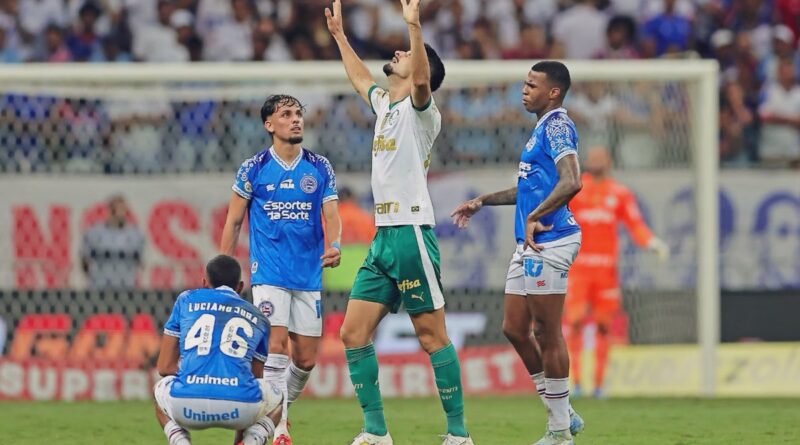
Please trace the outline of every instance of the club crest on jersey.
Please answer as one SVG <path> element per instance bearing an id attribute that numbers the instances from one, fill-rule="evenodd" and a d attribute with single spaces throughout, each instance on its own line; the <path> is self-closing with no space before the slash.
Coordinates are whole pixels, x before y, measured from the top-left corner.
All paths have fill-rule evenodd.
<path id="1" fill-rule="evenodd" d="M 255 274 L 257 272 L 258 268 L 258 263 L 259 262 L 255 261 L 251 264 L 251 274 Z"/>
<path id="2" fill-rule="evenodd" d="M 300 187 L 302 191 L 308 194 L 314 193 L 317 189 L 318 184 L 316 179 L 310 175 L 304 175 L 300 182 Z"/>
<path id="3" fill-rule="evenodd" d="M 399 111 L 400 110 L 396 109 L 389 112 L 385 115 L 381 125 L 381 130 L 385 129 L 388 126 L 392 126 L 396 123 L 399 116 Z"/>
<path id="4" fill-rule="evenodd" d="M 274 312 L 274 305 L 269 301 L 266 301 L 266 300 L 259 303 L 259 309 L 265 317 L 269 318 Z"/>
<path id="5" fill-rule="evenodd" d="M 252 193 L 253 189 L 251 184 L 248 180 L 244 185 L 245 191 L 248 193 Z"/>

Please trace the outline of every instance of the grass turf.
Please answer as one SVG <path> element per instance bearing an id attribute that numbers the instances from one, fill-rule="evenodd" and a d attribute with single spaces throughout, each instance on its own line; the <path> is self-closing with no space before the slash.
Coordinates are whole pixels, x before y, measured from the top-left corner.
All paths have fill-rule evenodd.
<path id="1" fill-rule="evenodd" d="M 578 400 L 573 405 L 587 422 L 587 430 L 576 439 L 576 444 L 609 445 L 779 444 L 800 444 L 800 399 L 616 399 L 607 401 Z M 166 441 L 155 420 L 152 406 L 145 402 L 76 403 L 26 402 L 0 402 L 0 444 L 45 443 L 64 445 L 120 444 L 131 445 L 165 445 Z M 530 397 L 473 397 L 466 400 L 467 425 L 477 445 L 525 445 L 536 441 L 543 434 L 546 416 L 540 401 Z M 291 410 L 293 439 L 296 445 L 348 445 L 361 426 L 360 408 L 355 400 L 301 400 Z M 444 430 L 444 417 L 438 400 L 432 399 L 386 400 L 385 407 L 388 424 L 397 445 L 439 445 L 441 440 L 436 436 Z M 193 432 L 193 445 L 228 445 L 232 443 L 230 432 L 222 429 Z"/>

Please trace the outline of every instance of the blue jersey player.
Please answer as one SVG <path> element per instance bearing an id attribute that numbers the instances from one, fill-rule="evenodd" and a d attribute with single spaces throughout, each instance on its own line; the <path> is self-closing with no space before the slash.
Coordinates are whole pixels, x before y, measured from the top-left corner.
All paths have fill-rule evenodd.
<path id="1" fill-rule="evenodd" d="M 250 262 L 253 302 L 269 319 L 272 325 L 269 356 L 265 366 L 265 378 L 279 386 L 285 394 L 284 415 L 276 430 L 274 445 L 292 445 L 287 426 L 288 405 L 300 395 L 315 364 L 318 346 L 322 331 L 322 306 L 321 301 L 322 267 L 338 267 L 340 260 L 341 221 L 339 216 L 335 175 L 329 160 L 301 147 L 304 126 L 303 107 L 295 97 L 284 95 L 274 95 L 267 98 L 261 110 L 264 127 L 272 138 L 274 144 L 244 162 L 236 175 L 220 248 L 222 253 L 233 256 L 245 214 L 249 219 Z M 292 360 L 288 358 L 290 332 L 292 344 Z M 324 218 L 326 233 L 322 233 Z"/>
<path id="2" fill-rule="evenodd" d="M 537 115 L 538 121 L 522 151 L 519 166 L 517 187 L 481 196 L 462 204 L 453 211 L 454 223 L 462 228 L 466 227 L 470 218 L 485 205 L 515 205 L 515 233 L 517 245 L 508 270 L 505 292 L 503 330 L 527 368 L 548 411 L 548 432 L 534 445 L 573 445 L 572 436 L 583 430 L 583 420 L 570 408 L 568 385 L 569 359 L 561 328 L 561 319 L 567 286 L 568 272 L 580 248 L 581 232 L 566 204 L 582 189 L 577 155 L 578 141 L 577 131 L 562 104 L 571 83 L 569 71 L 563 64 L 553 61 L 544 61 L 535 64 L 529 72 L 523 88 L 522 101 L 527 111 Z M 530 336 L 532 320 L 534 324 L 534 340 Z"/>
<path id="3" fill-rule="evenodd" d="M 205 288 L 183 292 L 178 298 L 165 325 L 157 367 L 159 374 L 164 377 L 155 385 L 156 414 L 170 445 L 191 445 L 188 430 L 219 427 L 237 430 L 244 445 L 263 445 L 274 432 L 275 424 L 280 420 L 282 408 L 282 395 L 280 389 L 261 378 L 267 358 L 271 324 L 256 307 L 239 296 L 242 289 L 241 270 L 237 260 L 221 254 L 208 263 L 203 283 Z"/>

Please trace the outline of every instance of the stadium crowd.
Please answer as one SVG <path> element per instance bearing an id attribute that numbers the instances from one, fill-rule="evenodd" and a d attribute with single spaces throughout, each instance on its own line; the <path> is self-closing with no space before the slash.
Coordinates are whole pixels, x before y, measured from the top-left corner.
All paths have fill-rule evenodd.
<path id="1" fill-rule="evenodd" d="M 800 166 L 800 86 L 797 81 L 800 56 L 797 46 L 800 29 L 800 2 L 793 0 L 446 0 L 425 2 L 422 17 L 425 38 L 436 47 L 444 59 L 559 59 L 716 58 L 720 64 L 720 157 L 725 166 Z M 4 63 L 37 62 L 124 62 L 333 60 L 339 58 L 322 14 L 328 0 L 0 0 L 0 60 Z M 133 112 L 136 104 L 101 106 L 90 101 L 35 99 L 6 95 L 0 104 L 0 138 L 6 151 L 0 158 L 4 170 L 35 170 L 41 161 L 66 162 L 71 170 L 122 171 L 126 165 L 137 170 L 231 168 L 223 160 L 241 158 L 241 154 L 253 150 L 252 140 L 264 139 L 259 126 L 236 130 L 253 136 L 238 136 L 240 154 L 217 128 L 229 127 L 236 118 L 257 116 L 257 104 L 245 109 L 212 102 L 148 104 L 146 112 Z M 581 126 L 583 141 L 611 146 L 618 165 L 625 167 L 669 166 L 688 156 L 676 147 L 686 146 L 687 93 L 667 85 L 655 90 L 632 80 L 628 85 L 580 84 L 566 105 Z M 445 122 L 443 158 L 466 162 L 513 161 L 528 117 L 508 107 L 519 102 L 517 88 L 489 87 L 441 93 Z M 354 48 L 364 58 L 386 59 L 406 44 L 399 0 L 353 0 L 345 2 L 348 33 Z M 308 123 L 326 128 L 354 128 L 339 141 L 347 148 L 370 142 L 370 111 L 347 97 L 330 98 L 346 106 L 322 112 L 331 101 L 311 104 Z M 54 114 L 83 129 L 67 150 L 62 137 L 54 154 L 52 138 L 15 133 L 12 141 L 8 128 L 16 120 L 48 120 Z M 161 127 L 165 116 L 172 116 L 180 135 L 204 140 L 165 155 L 160 147 L 142 151 L 142 141 L 168 138 Z M 353 169 L 366 168 L 367 160 L 347 153 L 328 153 L 334 162 L 344 162 Z M 499 155 L 490 140 L 503 139 Z M 137 148 L 126 148 L 123 139 L 137 141 Z M 112 135 L 124 131 L 125 139 Z"/>

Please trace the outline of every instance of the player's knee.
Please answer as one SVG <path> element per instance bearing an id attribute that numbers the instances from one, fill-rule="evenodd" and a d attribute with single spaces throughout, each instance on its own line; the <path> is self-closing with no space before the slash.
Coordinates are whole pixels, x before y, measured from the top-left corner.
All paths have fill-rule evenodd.
<path id="1" fill-rule="evenodd" d="M 609 327 L 607 323 L 597 323 L 596 326 L 597 333 L 600 335 L 607 335 L 609 331 Z"/>
<path id="2" fill-rule="evenodd" d="M 508 340 L 513 344 L 520 344 L 529 341 L 530 329 L 526 327 L 515 326 L 509 323 L 503 322 L 503 333 Z"/>
<path id="3" fill-rule="evenodd" d="M 292 361 L 296 367 L 304 371 L 311 371 L 315 366 L 316 362 L 315 357 L 311 356 L 302 356 L 298 357 L 294 357 Z"/>
<path id="4" fill-rule="evenodd" d="M 346 348 L 354 348 L 364 346 L 368 344 L 370 339 L 369 334 L 362 329 L 351 327 L 347 325 L 343 325 L 340 330 L 340 337 Z"/>
<path id="5" fill-rule="evenodd" d="M 450 342 L 449 338 L 445 336 L 444 337 L 436 335 L 435 334 L 426 332 L 418 335 L 418 339 L 419 343 L 423 350 L 429 354 L 431 354 L 447 346 Z"/>

